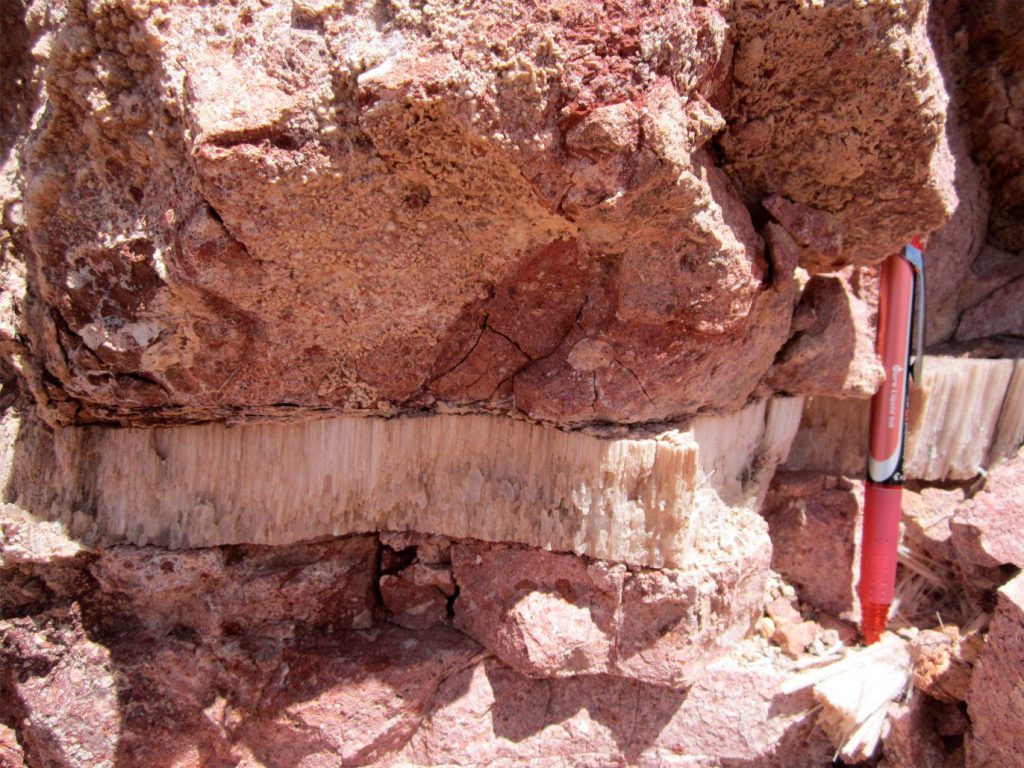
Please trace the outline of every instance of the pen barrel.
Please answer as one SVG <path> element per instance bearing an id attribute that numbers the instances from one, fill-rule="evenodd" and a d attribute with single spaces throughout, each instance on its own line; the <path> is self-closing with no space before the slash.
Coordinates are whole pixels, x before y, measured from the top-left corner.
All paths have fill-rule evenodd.
<path id="1" fill-rule="evenodd" d="M 886 378 L 871 400 L 870 437 L 868 464 L 868 480 L 876 483 L 897 484 L 902 482 L 902 472 L 909 377 L 910 344 L 914 303 L 914 270 L 907 260 L 895 254 L 882 263 L 880 278 L 879 315 L 876 349 L 881 359 Z"/>
<path id="2" fill-rule="evenodd" d="M 860 580 L 858 586 L 858 594 L 862 603 L 888 606 L 892 603 L 896 575 L 902 490 L 900 486 L 884 485 L 868 482 L 865 487 L 865 498 L 861 558 Z"/>

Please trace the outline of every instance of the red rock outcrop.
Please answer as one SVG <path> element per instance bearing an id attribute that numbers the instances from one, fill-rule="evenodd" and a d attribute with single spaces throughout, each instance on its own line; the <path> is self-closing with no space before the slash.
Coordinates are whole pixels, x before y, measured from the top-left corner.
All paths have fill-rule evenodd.
<path id="1" fill-rule="evenodd" d="M 12 336 L 37 397 L 53 421 L 176 421 L 322 410 L 383 413 L 451 407 L 515 412 L 563 424 L 657 421 L 734 408 L 748 400 L 789 334 L 796 257 L 813 267 L 875 262 L 912 234 L 936 229 L 952 212 L 941 81 L 925 32 L 925 4 L 810 7 L 798 13 L 744 1 L 724 13 L 717 4 L 664 3 L 527 9 L 501 3 L 424 10 L 279 3 L 242 7 L 113 3 L 92 10 L 75 0 L 55 35 L 43 90 L 48 116 L 29 140 L 23 157 L 24 213 L 14 260 L 26 263 Z M 717 163 L 712 138 L 723 131 L 724 170 L 744 188 L 742 197 Z M 761 197 L 781 227 L 754 225 Z M 885 176 L 885 200 L 872 196 Z"/>
<path id="2" fill-rule="evenodd" d="M 452 570 L 460 591 L 454 607 L 455 625 L 522 674 L 539 677 L 564 677 L 585 674 L 608 674 L 681 689 L 700 679 L 705 666 L 724 654 L 746 636 L 761 610 L 767 573 L 767 549 L 760 535 L 741 536 L 743 542 L 716 560 L 710 557 L 687 569 L 637 569 L 564 555 L 498 545 L 460 544 L 453 547 Z"/>
<path id="3" fill-rule="evenodd" d="M 113 3 L 94 12 L 73 1 L 53 47 L 47 81 L 48 119 L 30 142 L 24 171 L 30 295 L 24 332 L 47 377 L 39 393 L 63 420 L 180 420 L 303 408 L 385 413 L 449 404 L 507 410 L 562 423 L 659 420 L 743 403 L 787 336 L 793 265 L 786 254 L 770 252 L 705 145 L 724 123 L 712 104 L 726 24 L 716 7 L 662 4 L 605 10 L 584 4 L 532 11 L 495 3 L 464 13 L 273 5 L 234 8 L 177 4 L 160 9 Z"/>

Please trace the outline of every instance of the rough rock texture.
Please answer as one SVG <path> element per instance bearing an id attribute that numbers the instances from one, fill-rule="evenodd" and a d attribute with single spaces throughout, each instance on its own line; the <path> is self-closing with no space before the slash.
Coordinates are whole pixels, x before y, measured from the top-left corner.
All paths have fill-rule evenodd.
<path id="1" fill-rule="evenodd" d="M 802 291 L 793 319 L 794 334 L 780 352 L 765 381 L 777 391 L 844 397 L 870 398 L 884 380 L 885 374 L 874 348 L 874 322 L 877 312 L 857 294 L 850 282 L 858 283 L 863 276 L 849 271 L 845 274 L 813 276 Z"/>
<path id="2" fill-rule="evenodd" d="M 911 644 L 911 652 L 914 663 L 914 683 L 916 688 L 934 699 L 949 703 L 964 701 L 968 698 L 973 665 L 982 647 L 982 637 L 976 634 L 962 639 L 956 625 L 940 630 L 926 630 L 918 634 Z"/>
<path id="3" fill-rule="evenodd" d="M 988 237 L 990 243 L 998 248 L 1020 252 L 1024 251 L 1024 142 L 1021 131 L 1024 120 L 1024 103 L 1020 98 L 1020 90 L 1024 85 L 1024 47 L 1020 42 L 1024 27 L 1024 7 L 1014 0 L 994 0 L 983 4 L 965 3 L 970 60 L 969 72 L 964 86 L 975 154 L 987 170 L 992 191 L 992 211 Z"/>
<path id="4" fill-rule="evenodd" d="M 1012 765 L 1021 750 L 1021 577 L 994 593 L 1021 560 L 1019 454 L 1024 435 L 1024 363 L 1013 339 L 1024 338 L 1021 191 L 1022 10 L 1011 0 L 672 0 L 531 3 L 382 0 L 5 0 L 0 26 L 0 764 L 38 768 L 332 768 L 359 765 L 817 767 L 828 765 L 852 721 L 826 718 L 827 744 L 803 672 L 834 663 L 857 638 L 837 614 L 855 608 L 856 521 L 866 439 L 866 400 L 882 376 L 872 349 L 877 287 L 873 264 L 918 233 L 928 242 L 928 341 L 979 359 L 931 358 L 911 415 L 906 503 L 894 648 L 914 650 L 914 696 L 891 710 L 880 768 Z M 790 470 L 772 479 L 804 413 Z"/>
<path id="5" fill-rule="evenodd" d="M 772 546 L 771 566 L 797 588 L 801 600 L 836 616 L 857 606 L 854 587 L 856 576 L 858 530 L 863 504 L 862 482 L 806 472 L 780 472 L 773 479 L 762 512 L 768 523 Z"/>
<path id="6" fill-rule="evenodd" d="M 967 764 L 969 768 L 998 768 L 1021 765 L 1024 752 L 1024 730 L 1019 726 L 1024 720 L 1024 575 L 1018 575 L 1001 589 L 987 640 L 972 678 L 968 705 L 973 731 L 967 742 Z"/>
<path id="7" fill-rule="evenodd" d="M 24 755 L 23 750 L 18 742 L 16 732 L 12 729 L 5 725 L 0 724 L 0 763 L 11 768 L 25 768 Z"/>
<path id="8" fill-rule="evenodd" d="M 953 545 L 958 557 L 973 565 L 988 567 L 1007 565 L 1024 567 L 1024 460 L 1024 451 L 1019 451 L 1016 456 L 994 468 L 986 478 L 984 488 L 958 510 L 950 524 Z"/>
<path id="9" fill-rule="evenodd" d="M 23 334 L 42 370 L 34 373 L 35 392 L 58 421 L 182 419 L 301 408 L 381 412 L 446 404 L 508 410 L 563 423 L 655 420 L 743 404 L 788 334 L 795 251 L 767 245 L 705 145 L 725 122 L 708 100 L 717 95 L 726 24 L 716 5 L 663 3 L 528 9 L 501 3 L 461 6 L 247 4 L 236 6 L 110 2 L 90 6 L 73 0 L 53 45 L 46 82 L 49 115 L 27 145 L 24 167 L 27 287 Z"/>
<path id="10" fill-rule="evenodd" d="M 17 715 L 21 739 L 32 758 L 31 764 L 56 765 L 113 765 L 120 728 L 118 712 L 118 689 L 109 650 L 83 636 L 76 612 L 58 610 L 38 615 L 0 623 L 2 670 L 0 681 L 5 692 L 7 715 Z"/>
<path id="11" fill-rule="evenodd" d="M 460 589 L 455 605 L 455 624 L 519 673 L 538 677 L 561 677 L 585 674 L 609 674 L 672 687 L 686 687 L 699 679 L 705 665 L 725 653 L 746 636 L 761 610 L 768 569 L 767 538 L 753 531 L 737 534 L 720 549 L 717 556 L 685 570 L 644 570 L 520 548 L 481 544 L 455 545 L 452 552 L 452 572 Z"/>
<path id="12" fill-rule="evenodd" d="M 102 550 L 89 570 L 103 591 L 135 605 L 135 613 L 148 616 L 156 625 L 147 627 L 154 635 L 185 627 L 207 638 L 244 634 L 271 635 L 283 633 L 293 635 L 297 627 L 368 628 L 372 623 L 374 576 L 377 542 L 374 536 L 355 536 L 321 544 L 298 545 L 286 548 L 255 547 L 215 548 L 175 552 L 150 548 L 118 547 Z"/>
<path id="13" fill-rule="evenodd" d="M 933 231 L 944 223 L 956 205 L 953 162 L 945 134 L 947 96 L 927 30 L 928 3 L 784 2 L 777 0 L 739 0 L 730 17 L 735 38 L 734 90 L 726 115 L 729 126 L 721 141 L 727 171 L 753 199 L 776 196 L 764 206 L 801 247 L 800 263 L 811 271 L 826 271 L 850 262 L 865 263 L 881 260 L 918 233 Z"/>
<path id="14" fill-rule="evenodd" d="M 913 695 L 908 703 L 894 703 L 890 705 L 889 716 L 890 730 L 883 743 L 884 768 L 959 768 L 965 764 L 962 744 L 949 748 L 939 732 L 934 713 L 935 704 L 923 696 Z"/>
<path id="15" fill-rule="evenodd" d="M 309 560 L 310 545 L 273 548 L 274 560 L 261 548 L 232 547 L 184 552 L 126 547 L 89 553 L 92 560 L 78 564 L 91 589 L 52 596 L 49 609 L 0 620 L 0 673 L 5 696 L 0 699 L 0 720 L 15 723 L 27 764 L 93 768 L 97 766 L 304 765 L 703 765 L 824 766 L 831 748 L 814 726 L 809 693 L 783 694 L 780 688 L 794 673 L 792 665 L 759 642 L 734 639 L 685 691 L 601 674 L 549 680 L 524 677 L 456 630 L 438 627 L 419 632 L 384 622 L 353 631 L 343 595 L 326 602 L 322 560 Z M 620 639 L 643 639 L 646 625 L 657 652 L 647 668 L 667 677 L 671 653 L 656 622 L 679 615 L 680 606 L 666 603 L 671 572 L 630 573 L 620 566 L 589 562 L 586 567 L 625 575 L 620 621 L 634 625 Z M 418 542 L 394 551 L 412 556 L 411 569 L 438 554 L 436 537 L 387 533 L 389 543 Z M 458 540 L 451 545 L 457 575 L 465 552 L 502 565 L 510 548 Z M 318 543 L 339 559 L 364 551 L 367 536 Z M 537 571 L 554 557 L 562 557 L 566 568 L 586 561 L 570 556 L 516 549 Z M 704 584 L 697 601 L 728 600 L 728 588 Z M 649 574 L 663 584 L 628 597 L 631 583 Z M 334 608 L 337 621 L 309 621 L 310 605 Z M 248 586 L 284 575 L 290 594 Z M 234 619 L 217 628 L 207 619 L 213 610 Z M 699 652 L 676 646 L 689 664 Z M 197 580 L 210 580 L 207 590 L 189 589 Z M 355 598 L 362 600 L 362 585 L 350 583 Z M 581 584 L 558 584 L 566 595 Z M 5 565 L 4 577 L 24 564 Z"/>
<path id="16" fill-rule="evenodd" d="M 651 432 L 570 433 L 521 421 L 490 416 L 442 416 L 388 420 L 348 417 L 296 424 L 233 426 L 214 424 L 161 429 L 75 428 L 53 432 L 10 411 L 4 421 L 11 479 L 6 496 L 42 519 L 60 519 L 77 538 L 101 547 L 124 543 L 188 548 L 238 543 L 287 544 L 328 536 L 378 530 L 421 530 L 450 536 L 514 542 L 640 565 L 682 567 L 710 556 L 731 531 L 761 524 L 755 513 L 775 466 L 784 456 L 799 421 L 800 399 L 760 401 L 730 416 L 701 418 L 682 428 Z"/>
<path id="17" fill-rule="evenodd" d="M 964 502 L 964 492 L 960 489 L 945 489 L 933 487 L 924 487 L 917 492 L 904 488 L 902 516 L 905 540 L 916 550 L 940 562 L 952 562 L 954 558 L 951 523 L 958 507 Z"/>

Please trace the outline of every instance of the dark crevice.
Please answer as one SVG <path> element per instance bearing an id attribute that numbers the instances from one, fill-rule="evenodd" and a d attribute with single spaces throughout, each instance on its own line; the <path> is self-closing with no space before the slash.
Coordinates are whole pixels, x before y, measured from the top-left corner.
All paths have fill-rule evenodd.
<path id="1" fill-rule="evenodd" d="M 465 354 L 455 363 L 444 371 L 433 377 L 426 382 L 427 387 L 456 370 L 471 356 L 479 344 L 484 332 L 487 328 L 488 315 L 485 314 L 481 322 L 478 333 L 472 344 Z"/>
<path id="2" fill-rule="evenodd" d="M 650 404 L 654 406 L 654 402 L 645 387 L 642 381 L 634 371 L 623 363 L 618 358 L 613 355 L 612 360 L 616 363 L 634 378 Z"/>
<path id="3" fill-rule="evenodd" d="M 487 324 L 487 318 L 485 315 L 485 328 L 512 344 L 527 360 L 532 362 L 533 358 L 523 350 L 521 346 L 513 339 L 504 333 Z"/>

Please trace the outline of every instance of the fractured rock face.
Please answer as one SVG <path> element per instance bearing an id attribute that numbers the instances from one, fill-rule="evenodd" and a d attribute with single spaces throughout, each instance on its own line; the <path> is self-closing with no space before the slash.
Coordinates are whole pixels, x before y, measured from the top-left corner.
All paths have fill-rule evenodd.
<path id="1" fill-rule="evenodd" d="M 807 768 L 829 764 L 833 751 L 808 710 L 812 705 L 810 692 L 781 693 L 782 684 L 792 676 L 785 662 L 759 655 L 741 644 L 732 655 L 716 663 L 687 693 L 605 676 L 582 676 L 567 680 L 541 680 L 526 678 L 492 658 L 478 662 L 446 681 L 421 727 L 398 757 L 399 763 L 421 765 L 575 766 L 636 765 L 644 768 L 676 764 L 708 768 L 729 764 L 762 766 L 766 768 Z"/>
<path id="2" fill-rule="evenodd" d="M 29 304 L 24 331 L 47 376 L 35 373 L 36 389 L 56 420 L 173 421 L 300 408 L 383 413 L 443 406 L 508 411 L 562 423 L 659 420 L 743 404 L 787 336 L 794 261 L 787 249 L 769 249 L 705 146 L 725 124 L 712 103 L 722 89 L 725 22 L 715 5 L 658 2 L 610 8 L 580 3 L 531 10 L 497 2 L 465 9 L 455 3 L 418 9 L 399 4 L 242 3 L 239 7 L 178 2 L 157 6 L 110 0 L 95 6 L 74 0 L 54 43 L 46 85 L 48 117 L 30 143 L 24 164 Z"/>
<path id="3" fill-rule="evenodd" d="M 793 326 L 794 334 L 780 352 L 765 381 L 777 391 L 844 397 L 870 398 L 884 380 L 885 374 L 874 348 L 874 309 L 856 293 L 850 284 L 864 276 L 851 274 L 814 275 L 804 287 L 794 317 Z"/>

